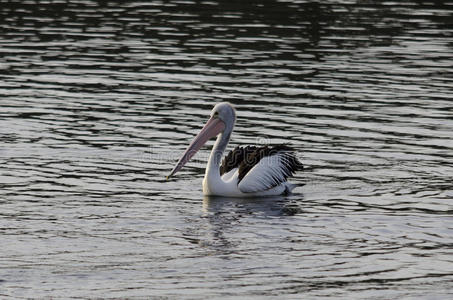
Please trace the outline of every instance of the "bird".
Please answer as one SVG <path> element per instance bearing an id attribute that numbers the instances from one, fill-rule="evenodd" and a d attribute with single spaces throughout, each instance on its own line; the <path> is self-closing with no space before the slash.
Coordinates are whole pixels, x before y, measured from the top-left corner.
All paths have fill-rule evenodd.
<path id="1" fill-rule="evenodd" d="M 288 178 L 293 176 L 295 172 L 303 169 L 303 165 L 296 156 L 292 147 L 286 144 L 236 147 L 232 150 L 221 160 L 230 139 L 236 120 L 236 110 L 229 102 L 223 102 L 215 105 L 209 119 L 196 137 L 192 141 L 168 176 L 167 180 L 180 170 L 210 138 L 218 136 L 209 157 L 203 181 L 203 194 L 207 196 L 240 197 L 273 196 L 290 194 L 297 185 L 287 182 Z"/>

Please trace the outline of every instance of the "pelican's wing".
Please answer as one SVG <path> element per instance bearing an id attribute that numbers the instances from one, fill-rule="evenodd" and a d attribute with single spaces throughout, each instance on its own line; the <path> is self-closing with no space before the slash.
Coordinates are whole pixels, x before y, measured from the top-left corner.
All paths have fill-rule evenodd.
<path id="1" fill-rule="evenodd" d="M 257 149 L 257 147 L 255 146 L 249 146 L 241 147 L 237 146 L 226 155 L 223 160 L 220 167 L 220 174 L 221 176 L 228 173 L 232 170 L 238 168 L 241 163 L 245 158 L 248 155 Z M 232 176 L 228 176 L 226 177 L 230 177 Z"/>
<path id="2" fill-rule="evenodd" d="M 267 146 L 259 148 L 242 162 L 239 168 L 239 180 L 238 187 L 241 192 L 248 193 L 257 192 L 267 190 L 286 182 L 287 178 L 293 175 L 295 171 L 302 169 L 302 165 L 294 155 L 290 147 L 283 145 L 278 145 L 274 147 L 269 147 Z"/>

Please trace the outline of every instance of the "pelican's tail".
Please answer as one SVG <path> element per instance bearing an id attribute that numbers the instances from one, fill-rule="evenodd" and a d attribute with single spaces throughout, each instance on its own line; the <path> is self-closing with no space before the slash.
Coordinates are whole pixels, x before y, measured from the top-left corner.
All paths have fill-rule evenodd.
<path id="1" fill-rule="evenodd" d="M 299 185 L 294 184 L 287 182 L 285 184 L 285 189 L 283 193 L 283 194 L 288 195 L 292 193 L 293 189 L 299 186 Z"/>

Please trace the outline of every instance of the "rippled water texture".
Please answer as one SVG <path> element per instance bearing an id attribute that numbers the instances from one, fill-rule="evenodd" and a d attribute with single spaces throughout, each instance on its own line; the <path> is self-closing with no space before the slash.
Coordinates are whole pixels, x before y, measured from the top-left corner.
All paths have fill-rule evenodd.
<path id="1" fill-rule="evenodd" d="M 167 1 L 2 1 L 0 8 L 0 298 L 85 298 L 256 299 L 453 299 L 453 101 L 453 1 L 324 1 Z M 228 101 L 236 105 L 238 119 L 229 149 L 239 144 L 291 143 L 307 168 L 292 181 L 301 185 L 293 195 L 279 198 L 247 199 L 202 198 L 201 184 L 209 148 L 205 147 L 171 182 L 163 180 L 191 139 L 200 129 L 215 102 Z"/>

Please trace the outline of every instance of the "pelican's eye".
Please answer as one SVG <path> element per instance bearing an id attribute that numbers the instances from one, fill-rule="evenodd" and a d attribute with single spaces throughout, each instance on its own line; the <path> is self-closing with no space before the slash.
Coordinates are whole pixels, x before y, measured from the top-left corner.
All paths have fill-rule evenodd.
<path id="1" fill-rule="evenodd" d="M 213 116 L 214 118 L 218 118 L 219 117 L 219 113 L 217 111 L 215 112 L 214 112 Z"/>

